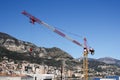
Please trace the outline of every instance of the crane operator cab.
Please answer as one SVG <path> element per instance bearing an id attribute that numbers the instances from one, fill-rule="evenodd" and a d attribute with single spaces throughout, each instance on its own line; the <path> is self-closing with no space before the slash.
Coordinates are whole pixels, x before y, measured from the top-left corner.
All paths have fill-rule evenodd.
<path id="1" fill-rule="evenodd" d="M 95 50 L 92 48 L 90 48 L 89 51 L 91 54 L 92 55 L 94 55 Z"/>

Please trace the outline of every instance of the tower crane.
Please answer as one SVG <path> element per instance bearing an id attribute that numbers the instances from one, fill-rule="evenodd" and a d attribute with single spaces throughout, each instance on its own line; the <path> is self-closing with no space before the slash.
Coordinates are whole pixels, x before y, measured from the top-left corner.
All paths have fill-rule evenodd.
<path id="1" fill-rule="evenodd" d="M 88 39 L 84 38 L 84 44 L 82 44 L 77 41 L 73 39 L 67 35 L 56 29 L 55 27 L 51 26 L 39 19 L 34 16 L 33 16 L 27 12 L 26 11 L 22 11 L 22 14 L 28 17 L 29 18 L 31 23 L 34 24 L 35 22 L 42 25 L 50 30 L 54 32 L 62 37 L 63 37 L 70 41 L 83 48 L 84 52 L 83 50 L 83 69 L 84 79 L 87 80 L 88 80 L 88 55 L 90 52 L 93 56 L 94 52 L 94 49 L 87 46 L 87 40 Z"/>

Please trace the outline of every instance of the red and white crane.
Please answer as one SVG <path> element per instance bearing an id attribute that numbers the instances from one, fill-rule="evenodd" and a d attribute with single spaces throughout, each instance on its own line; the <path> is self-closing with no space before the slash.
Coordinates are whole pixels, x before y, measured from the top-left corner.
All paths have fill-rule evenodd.
<path id="1" fill-rule="evenodd" d="M 87 40 L 88 39 L 84 38 L 84 45 L 83 45 L 77 41 L 73 39 L 67 35 L 58 30 L 54 27 L 51 26 L 39 19 L 33 16 L 25 11 L 24 11 L 21 13 L 29 18 L 31 23 L 34 24 L 35 22 L 42 25 L 52 31 L 63 37 L 76 44 L 79 46 L 80 46 L 84 49 L 83 56 L 84 56 L 83 61 L 83 71 L 85 80 L 88 80 L 88 55 L 89 53 L 93 54 L 94 53 L 94 49 L 87 46 Z"/>

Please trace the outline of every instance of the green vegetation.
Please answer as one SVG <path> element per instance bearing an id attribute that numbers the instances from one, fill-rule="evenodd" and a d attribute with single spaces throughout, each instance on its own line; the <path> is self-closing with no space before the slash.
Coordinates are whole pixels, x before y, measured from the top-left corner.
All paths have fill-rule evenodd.
<path id="1" fill-rule="evenodd" d="M 33 63 L 43 64 L 43 63 L 49 66 L 55 66 L 60 67 L 61 63 L 60 61 L 57 61 L 53 59 L 48 59 L 44 58 L 36 57 L 31 56 L 28 52 L 26 53 L 19 53 L 14 51 L 10 51 L 3 47 L 0 47 L 0 61 L 2 61 L 3 57 L 7 57 L 9 61 L 10 59 L 14 60 L 17 64 L 17 62 L 25 60 L 26 61 Z"/>

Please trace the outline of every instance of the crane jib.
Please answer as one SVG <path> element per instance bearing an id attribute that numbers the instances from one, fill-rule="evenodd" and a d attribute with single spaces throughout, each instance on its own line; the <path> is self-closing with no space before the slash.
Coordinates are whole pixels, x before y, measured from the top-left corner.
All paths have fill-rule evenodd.
<path id="1" fill-rule="evenodd" d="M 63 37 L 65 37 L 65 34 L 61 32 L 56 29 L 53 31 L 55 32 Z"/>
<path id="2" fill-rule="evenodd" d="M 80 46 L 82 46 L 78 41 L 71 39 L 67 38 L 68 36 L 56 29 L 53 31 L 55 32 L 63 37 L 64 37 L 70 40 L 74 43 Z"/>
<path id="3" fill-rule="evenodd" d="M 74 43 L 80 46 L 82 46 L 80 43 L 75 40 L 73 40 Z"/>
<path id="4" fill-rule="evenodd" d="M 65 38 L 78 45 L 78 46 L 82 46 L 82 47 L 84 46 L 77 41 L 66 35 L 60 31 L 51 26 L 44 22 L 33 16 L 25 11 L 23 11 L 22 14 L 26 15 L 28 17 L 34 22 L 36 22 L 43 25 L 44 26 L 48 28 L 59 35 Z"/>

